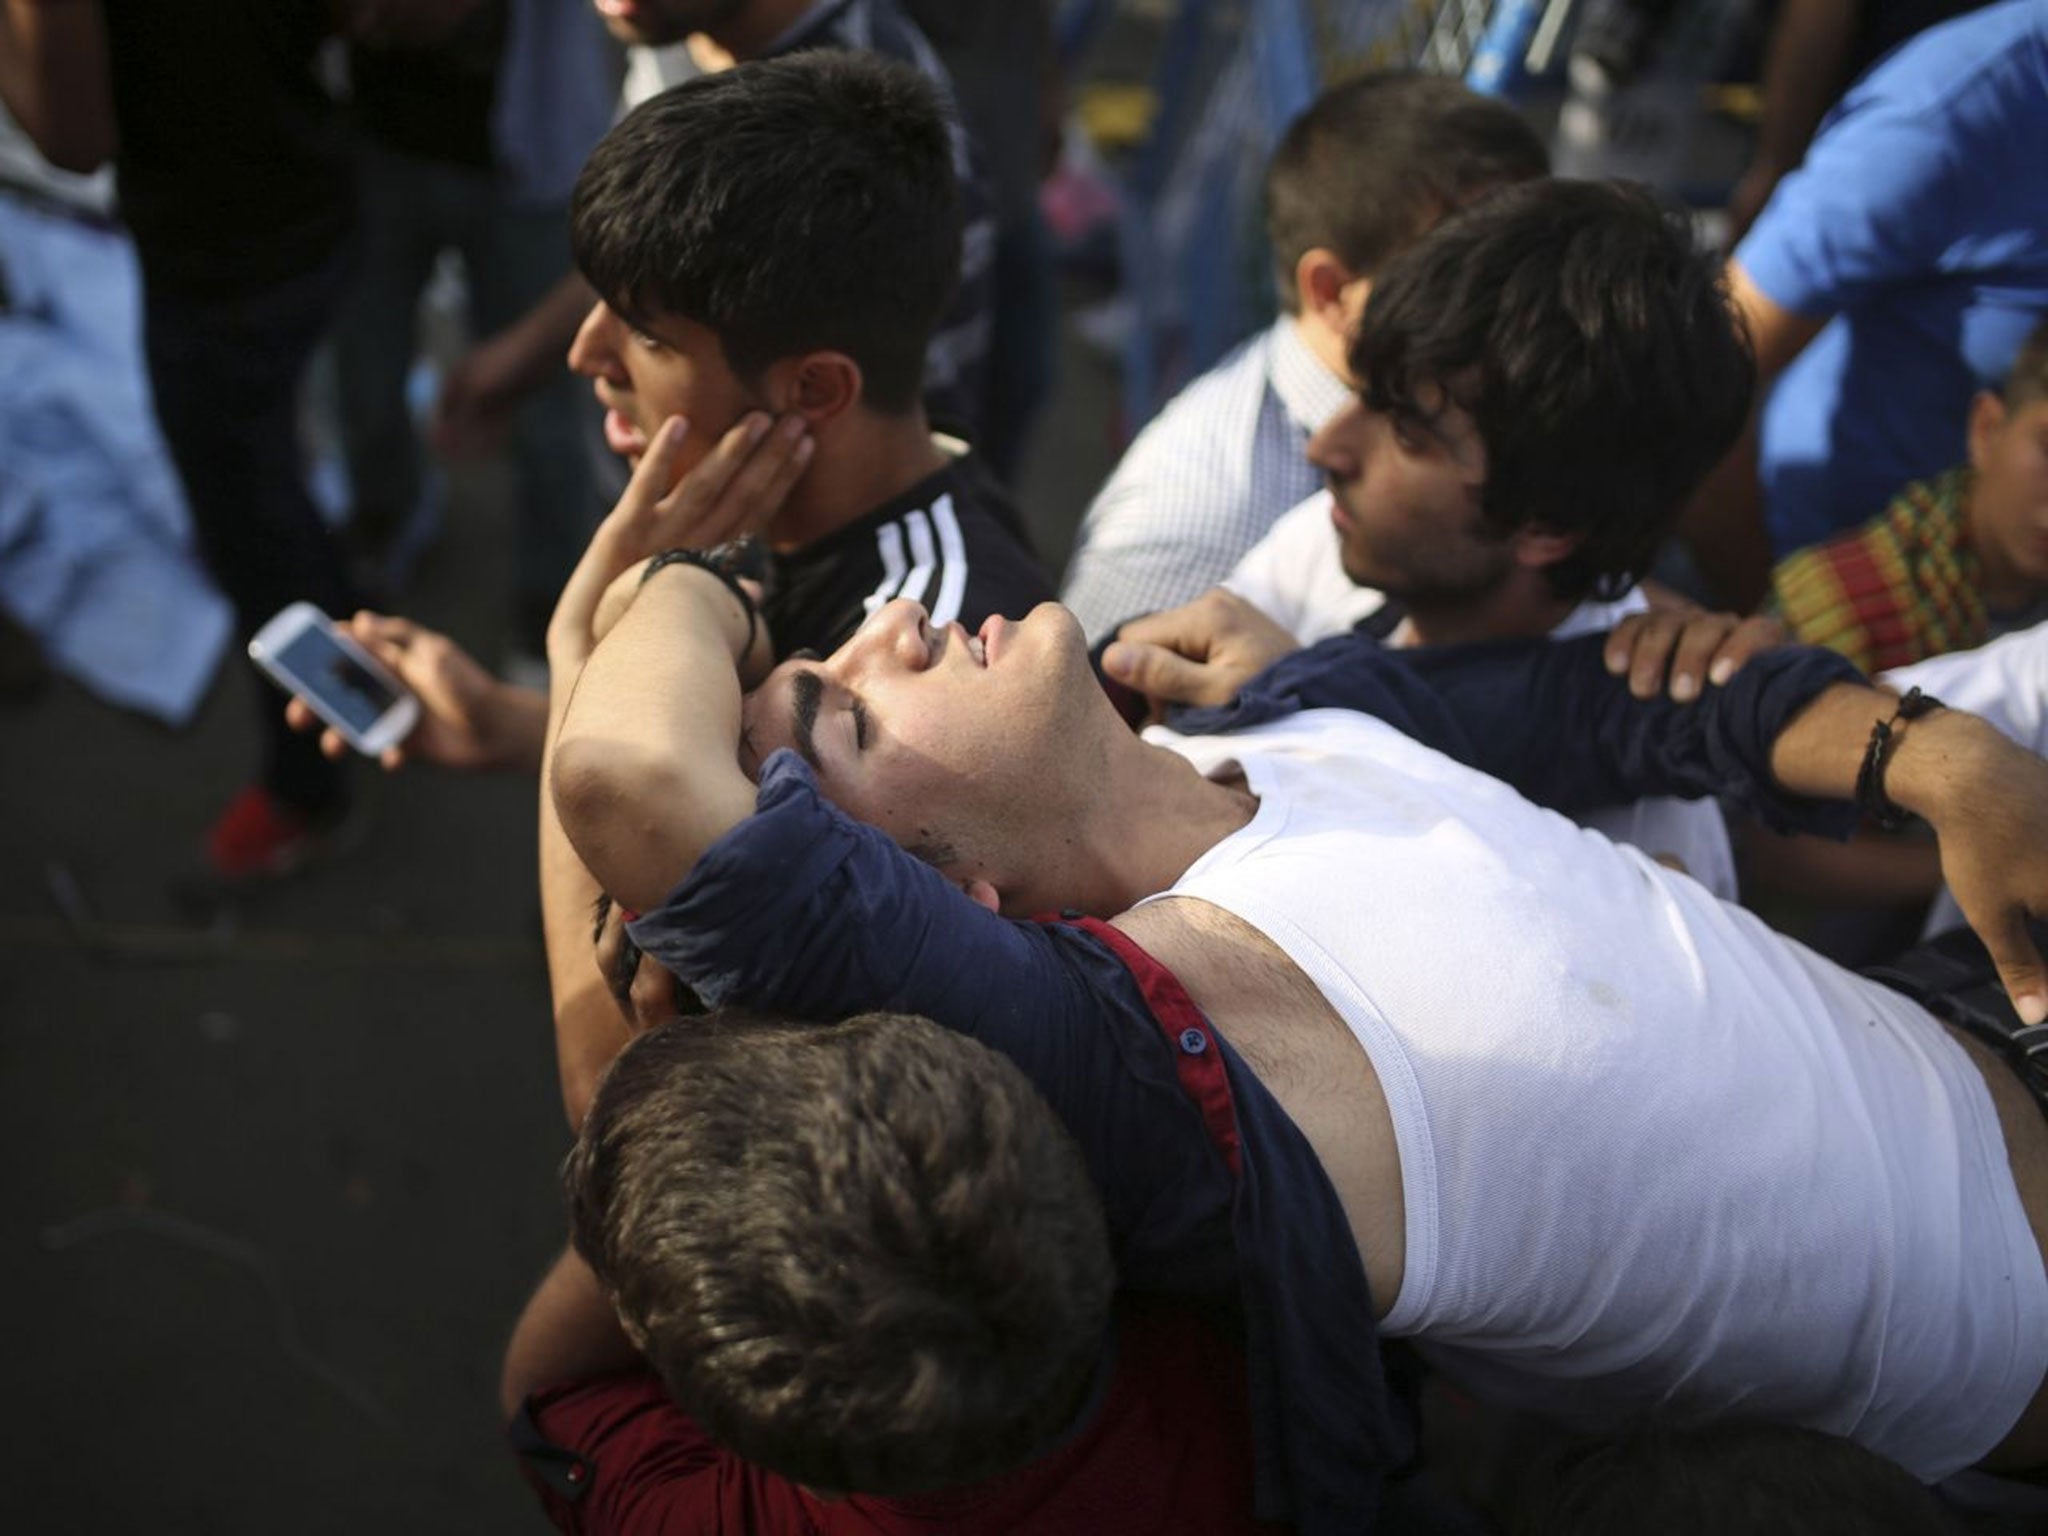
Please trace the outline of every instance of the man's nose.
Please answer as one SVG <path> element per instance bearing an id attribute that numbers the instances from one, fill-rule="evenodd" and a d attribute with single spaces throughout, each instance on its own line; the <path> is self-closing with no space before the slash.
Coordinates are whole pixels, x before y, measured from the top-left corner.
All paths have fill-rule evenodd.
<path id="1" fill-rule="evenodd" d="M 1330 474 L 1340 478 L 1355 474 L 1358 468 L 1358 456 L 1354 446 L 1357 430 L 1363 415 L 1363 405 L 1353 397 L 1335 415 L 1312 434 L 1305 453 L 1312 464 Z"/>
<path id="2" fill-rule="evenodd" d="M 922 605 L 911 599 L 895 599 L 884 605 L 865 625 L 858 638 L 860 644 L 857 665 L 864 666 L 883 664 L 915 670 L 922 669 L 930 659 L 929 619 Z"/>
<path id="3" fill-rule="evenodd" d="M 600 301 L 593 306 L 579 327 L 568 353 L 568 365 L 575 372 L 586 377 L 603 379 L 615 383 L 624 382 L 623 370 L 618 357 L 617 335 L 620 324 L 608 305 Z"/>

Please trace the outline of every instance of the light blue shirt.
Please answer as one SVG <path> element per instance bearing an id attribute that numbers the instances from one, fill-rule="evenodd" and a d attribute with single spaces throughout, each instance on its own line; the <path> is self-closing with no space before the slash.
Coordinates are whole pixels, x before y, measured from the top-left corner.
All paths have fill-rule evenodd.
<path id="1" fill-rule="evenodd" d="M 1763 413 L 1759 464 L 1771 537 L 1780 555 L 1871 519 L 1904 484 L 1942 471 L 1964 458 L 1968 406 L 1975 390 L 1999 385 L 2048 298 L 2048 0 L 2007 0 L 1935 28 L 1904 45 L 1862 77 L 1825 121 L 1800 169 L 1785 179 L 1734 257 L 1758 288 L 1779 306 L 1810 318 L 1834 317 L 1780 378 Z"/>
<path id="2" fill-rule="evenodd" d="M 1182 604 L 1217 584 L 1286 511 L 1321 488 L 1324 476 L 1305 458 L 1306 441 L 1351 398 L 1348 385 L 1319 360 L 1300 336 L 1293 316 L 1283 315 L 1185 388 L 1139 433 L 1088 511 L 1066 572 L 1062 599 L 1079 617 L 1092 644 L 1127 618 Z"/>

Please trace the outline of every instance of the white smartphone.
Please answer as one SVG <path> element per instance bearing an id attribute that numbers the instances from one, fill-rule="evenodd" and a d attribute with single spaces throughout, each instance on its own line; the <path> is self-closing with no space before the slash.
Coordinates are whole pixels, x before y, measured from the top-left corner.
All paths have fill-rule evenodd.
<path id="1" fill-rule="evenodd" d="M 418 700 L 390 673 L 311 602 L 292 603 L 267 622 L 247 646 L 250 657 L 273 680 L 302 699 L 358 751 L 373 757 L 404 740 L 419 719 Z"/>

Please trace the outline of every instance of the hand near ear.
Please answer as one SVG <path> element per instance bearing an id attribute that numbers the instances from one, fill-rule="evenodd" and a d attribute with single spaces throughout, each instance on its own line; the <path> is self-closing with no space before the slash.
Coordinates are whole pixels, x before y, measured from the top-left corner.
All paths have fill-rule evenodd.
<path id="1" fill-rule="evenodd" d="M 808 464 L 814 447 L 801 415 L 789 414 L 778 421 L 754 412 L 732 427 L 702 461 L 678 477 L 676 468 L 688 427 L 681 418 L 670 417 L 655 435 L 619 502 L 598 528 L 559 600 L 549 628 L 550 661 L 572 677 L 594 646 L 596 615 L 606 592 L 622 573 L 667 548 L 707 548 L 759 530 L 773 518 Z"/>
<path id="2" fill-rule="evenodd" d="M 648 554 L 675 547 L 707 548 L 758 532 L 774 518 L 809 461 L 815 446 L 803 415 L 792 411 L 775 420 L 764 412 L 752 412 L 738 421 L 700 461 L 677 480 L 672 467 L 685 439 L 686 425 L 678 417 L 665 424 L 645 458 L 663 460 L 658 472 L 643 489 L 639 473 L 618 506 L 622 512 L 632 503 L 634 522 Z M 635 490 L 654 490 L 670 487 L 651 504 Z"/>

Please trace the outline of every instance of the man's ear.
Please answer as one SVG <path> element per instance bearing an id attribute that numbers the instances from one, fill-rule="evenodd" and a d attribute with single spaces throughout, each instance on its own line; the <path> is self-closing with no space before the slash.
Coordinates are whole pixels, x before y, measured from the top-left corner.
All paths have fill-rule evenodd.
<path id="1" fill-rule="evenodd" d="M 1998 435 L 2006 425 L 2008 414 L 2004 401 L 1996 391 L 1981 390 L 1973 397 L 1968 426 L 1968 452 L 1972 467 L 1981 471 L 1991 456 Z"/>
<path id="2" fill-rule="evenodd" d="M 1513 546 L 1516 563 L 1527 569 L 1540 570 L 1556 564 L 1574 553 L 1584 540 L 1584 532 L 1560 532 L 1541 526 L 1532 525 L 1517 530 L 1513 537 Z"/>
<path id="3" fill-rule="evenodd" d="M 1313 316 L 1336 332 L 1345 333 L 1363 307 L 1363 277 L 1348 266 L 1335 252 L 1323 247 L 1314 247 L 1303 253 L 1295 265 L 1295 287 L 1302 312 Z"/>
<path id="4" fill-rule="evenodd" d="M 864 398 L 864 379 L 858 363 L 844 353 L 826 350 L 802 354 L 773 365 L 768 395 L 779 411 L 793 411 L 805 417 L 813 431 L 857 406 Z"/>
<path id="5" fill-rule="evenodd" d="M 1000 897 L 994 886 L 985 880 L 974 878 L 961 880 L 960 886 L 968 898 L 992 913 L 1000 913 Z"/>

